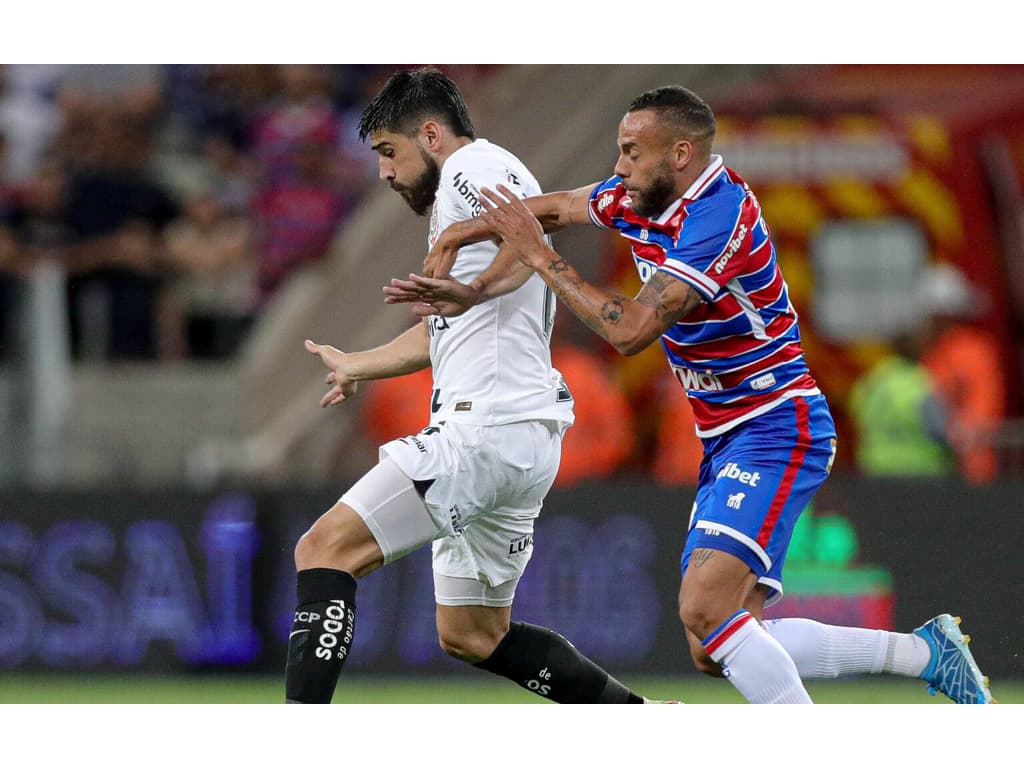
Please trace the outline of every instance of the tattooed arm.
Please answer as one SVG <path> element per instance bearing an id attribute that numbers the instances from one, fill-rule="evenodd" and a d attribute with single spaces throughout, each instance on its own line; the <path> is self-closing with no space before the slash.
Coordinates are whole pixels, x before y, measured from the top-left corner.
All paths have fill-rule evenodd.
<path id="1" fill-rule="evenodd" d="M 481 216 L 516 254 L 522 262 L 536 271 L 565 305 L 596 333 L 625 355 L 637 354 L 660 337 L 662 333 L 695 308 L 702 300 L 697 292 L 685 283 L 659 272 L 654 273 L 634 299 L 595 286 L 585 281 L 574 268 L 544 242 L 542 227 L 527 207 L 513 195 L 501 197 L 485 187 L 482 191 L 484 211 Z"/>

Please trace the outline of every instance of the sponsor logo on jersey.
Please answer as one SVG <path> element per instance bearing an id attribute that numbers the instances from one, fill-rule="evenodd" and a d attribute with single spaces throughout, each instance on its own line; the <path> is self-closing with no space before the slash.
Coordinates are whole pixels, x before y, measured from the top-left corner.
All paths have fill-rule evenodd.
<path id="1" fill-rule="evenodd" d="M 436 334 L 451 327 L 446 317 L 438 315 L 433 315 L 429 317 L 428 328 L 428 335 L 432 337 Z"/>
<path id="2" fill-rule="evenodd" d="M 718 472 L 716 479 L 726 478 L 738 480 L 739 482 L 756 488 L 761 477 L 759 472 L 752 472 L 744 471 L 736 462 L 729 462 L 725 467 Z"/>
<path id="3" fill-rule="evenodd" d="M 466 200 L 474 216 L 479 215 L 482 210 L 482 206 L 479 197 L 479 190 L 468 179 L 464 178 L 461 170 L 453 177 L 453 186 L 461 197 Z"/>
<path id="4" fill-rule="evenodd" d="M 736 237 L 729 241 L 727 249 L 719 259 L 715 262 L 714 269 L 716 274 L 721 275 L 724 271 L 729 261 L 739 250 L 743 242 L 748 231 L 746 224 L 741 224 L 737 233 Z"/>
<path id="5" fill-rule="evenodd" d="M 455 412 L 467 412 L 472 410 L 473 401 L 460 401 L 455 404 L 454 409 Z"/>
<path id="6" fill-rule="evenodd" d="M 717 376 L 709 372 L 702 372 L 687 368 L 682 368 L 676 367 L 674 372 L 684 388 L 688 390 L 696 390 L 708 392 L 721 391 L 723 388 L 721 381 Z"/>
<path id="7" fill-rule="evenodd" d="M 751 381 L 751 387 L 756 390 L 766 389 L 772 386 L 776 383 L 776 380 L 773 373 L 769 372 Z"/>
<path id="8" fill-rule="evenodd" d="M 506 168 L 506 175 L 508 182 L 512 184 L 517 186 L 521 186 L 518 176 L 510 170 Z"/>
<path id="9" fill-rule="evenodd" d="M 606 192 L 598 198 L 597 207 L 598 213 L 603 213 L 604 209 L 614 201 L 615 197 L 614 193 L 610 192 Z"/>

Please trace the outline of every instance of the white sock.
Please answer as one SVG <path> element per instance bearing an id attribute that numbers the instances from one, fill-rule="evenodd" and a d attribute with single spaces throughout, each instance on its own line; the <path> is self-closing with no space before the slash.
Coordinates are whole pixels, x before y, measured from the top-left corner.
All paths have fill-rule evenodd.
<path id="1" fill-rule="evenodd" d="M 765 631 L 749 612 L 741 609 L 703 640 L 703 646 L 711 658 L 722 665 L 726 677 L 749 703 L 813 703 L 802 683 L 796 666 L 781 644 Z"/>
<path id="2" fill-rule="evenodd" d="M 930 658 L 929 644 L 916 635 L 853 627 L 832 626 L 804 618 L 784 618 L 764 622 L 764 629 L 780 643 L 793 660 L 802 679 L 831 678 L 849 675 L 887 673 L 918 678 L 924 670 Z"/>

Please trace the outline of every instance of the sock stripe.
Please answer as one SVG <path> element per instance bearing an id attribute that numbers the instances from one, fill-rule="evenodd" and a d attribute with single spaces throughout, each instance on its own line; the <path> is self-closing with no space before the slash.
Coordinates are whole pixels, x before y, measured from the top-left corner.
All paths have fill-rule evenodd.
<path id="1" fill-rule="evenodd" d="M 713 657 L 715 652 L 753 618 L 749 612 L 741 609 L 731 616 L 703 640 L 702 644 L 706 652 Z"/>

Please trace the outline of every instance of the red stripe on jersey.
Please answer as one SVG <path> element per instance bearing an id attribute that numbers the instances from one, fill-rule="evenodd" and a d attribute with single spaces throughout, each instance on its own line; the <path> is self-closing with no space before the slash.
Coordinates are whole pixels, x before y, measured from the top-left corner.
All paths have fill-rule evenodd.
<path id="1" fill-rule="evenodd" d="M 654 263 L 659 266 L 665 263 L 666 250 L 659 245 L 651 243 L 638 243 L 634 242 L 632 245 L 632 251 L 634 256 Z"/>
<path id="2" fill-rule="evenodd" d="M 787 468 L 772 503 L 756 539 L 757 543 L 763 548 L 766 547 L 781 513 L 790 495 L 797 476 L 803 465 L 811 440 L 809 425 L 809 407 L 804 397 L 798 397 L 794 399 L 797 422 L 797 440 L 791 454 Z"/>

